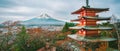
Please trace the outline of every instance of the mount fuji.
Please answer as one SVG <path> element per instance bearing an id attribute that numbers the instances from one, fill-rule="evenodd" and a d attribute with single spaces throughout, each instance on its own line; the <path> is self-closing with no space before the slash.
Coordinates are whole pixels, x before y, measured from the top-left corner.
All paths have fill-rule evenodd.
<path id="1" fill-rule="evenodd" d="M 35 26 L 33 25 L 38 26 L 52 26 L 50 25 L 59 26 L 64 25 L 66 23 L 64 21 L 58 20 L 51 17 L 50 15 L 46 14 L 42 14 L 38 17 L 37 17 L 24 21 L 21 22 L 22 26 L 23 25 L 31 26 L 29 25 Z"/>

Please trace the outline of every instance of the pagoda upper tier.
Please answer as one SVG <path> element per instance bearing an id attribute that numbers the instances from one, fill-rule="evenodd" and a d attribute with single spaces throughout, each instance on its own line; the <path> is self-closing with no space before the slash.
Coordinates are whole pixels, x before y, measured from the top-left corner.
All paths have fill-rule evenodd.
<path id="1" fill-rule="evenodd" d="M 89 13 L 97 13 L 107 11 L 109 11 L 109 8 L 96 8 L 84 7 L 84 6 L 78 10 L 74 12 L 71 13 L 74 14 L 81 14 L 82 12 L 82 14 Z M 85 13 L 83 13 L 83 12 L 84 12 Z"/>

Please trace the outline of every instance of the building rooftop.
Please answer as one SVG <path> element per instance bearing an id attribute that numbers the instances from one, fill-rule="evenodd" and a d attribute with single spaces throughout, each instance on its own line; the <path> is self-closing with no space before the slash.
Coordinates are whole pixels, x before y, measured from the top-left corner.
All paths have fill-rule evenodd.
<path id="1" fill-rule="evenodd" d="M 117 39 L 108 37 L 95 38 L 90 38 L 80 37 L 79 38 L 77 34 L 71 34 L 73 35 L 68 35 L 68 37 L 78 41 L 82 41 L 91 42 L 99 42 L 104 41 L 102 42 L 107 41 L 115 41 Z"/>
<path id="2" fill-rule="evenodd" d="M 81 14 L 79 13 L 85 10 L 89 11 L 93 11 L 97 13 L 105 11 L 109 11 L 109 8 L 96 8 L 84 7 L 83 5 L 83 7 L 71 13 L 74 14 Z"/>
<path id="3" fill-rule="evenodd" d="M 79 29 L 92 30 L 112 30 L 114 28 L 110 27 L 96 27 L 86 26 L 82 27 L 84 26 L 77 26 L 73 27 L 69 27 L 69 29 L 75 29 L 79 30 Z"/>
<path id="4" fill-rule="evenodd" d="M 95 17 L 87 16 L 82 17 L 86 19 L 91 19 L 102 20 L 110 20 L 111 17 Z"/>
<path id="5" fill-rule="evenodd" d="M 112 18 L 110 17 L 97 17 L 87 16 L 85 16 L 81 18 L 88 19 L 99 20 L 97 21 L 101 20 L 110 20 Z M 82 19 L 76 19 L 74 20 L 70 20 L 73 21 L 80 21 Z"/>

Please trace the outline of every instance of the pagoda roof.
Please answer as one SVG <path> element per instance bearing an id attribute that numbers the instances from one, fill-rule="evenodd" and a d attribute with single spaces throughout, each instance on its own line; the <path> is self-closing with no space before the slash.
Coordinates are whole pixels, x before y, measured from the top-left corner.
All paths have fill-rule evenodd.
<path id="1" fill-rule="evenodd" d="M 97 13 L 105 11 L 109 11 L 109 8 L 96 8 L 84 7 L 84 6 L 78 10 L 74 12 L 71 13 L 74 14 L 80 14 L 80 12 L 82 12 L 84 10 L 95 11 Z"/>
<path id="2" fill-rule="evenodd" d="M 112 30 L 114 28 L 110 27 L 86 27 L 83 29 L 90 30 Z"/>
<path id="3" fill-rule="evenodd" d="M 81 29 L 85 27 L 80 26 L 76 26 L 74 27 L 69 27 L 69 29 Z"/>
<path id="4" fill-rule="evenodd" d="M 86 26 L 82 27 L 84 26 L 77 26 L 73 27 L 69 27 L 69 29 L 74 29 L 79 30 L 79 29 L 92 30 L 112 30 L 114 28 L 110 27 L 96 27 Z"/>
<path id="5" fill-rule="evenodd" d="M 111 17 L 97 17 L 87 16 L 83 16 L 85 17 L 81 17 L 85 19 L 89 19 L 100 20 L 110 20 Z M 73 21 L 80 21 L 80 19 L 76 19 L 74 20 L 70 20 Z"/>
<path id="6" fill-rule="evenodd" d="M 77 37 L 80 35 L 74 34 L 70 35 L 68 35 L 69 38 L 79 41 L 92 42 L 100 42 L 111 41 L 115 41 L 116 39 L 115 38 L 105 37 L 93 38 L 87 38 L 80 36 L 82 37 Z"/>
<path id="7" fill-rule="evenodd" d="M 81 22 L 75 21 L 71 22 L 69 23 L 79 24 Z"/>
<path id="8" fill-rule="evenodd" d="M 82 17 L 86 19 L 91 19 L 102 20 L 110 20 L 111 17 L 97 17 L 87 16 Z"/>
<path id="9" fill-rule="evenodd" d="M 76 21 L 80 21 L 80 19 L 73 19 L 75 20 L 71 20 L 71 22 Z"/>

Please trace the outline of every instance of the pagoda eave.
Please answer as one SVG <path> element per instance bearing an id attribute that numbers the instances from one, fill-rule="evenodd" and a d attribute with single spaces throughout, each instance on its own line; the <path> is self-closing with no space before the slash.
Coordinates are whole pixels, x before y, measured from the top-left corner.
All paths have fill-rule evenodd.
<path id="1" fill-rule="evenodd" d="M 87 12 L 87 10 L 91 11 L 95 10 L 93 11 L 97 13 L 105 11 L 109 11 L 109 8 L 93 8 L 85 7 L 83 6 L 82 8 L 76 11 L 71 13 L 72 14 L 80 14 L 80 12 L 83 12 L 81 11 L 86 10 Z"/>
<path id="2" fill-rule="evenodd" d="M 78 30 L 82 29 L 89 30 L 113 30 L 113 28 L 111 27 L 84 27 L 80 26 L 77 26 L 73 27 L 69 27 L 69 29 L 74 29 Z"/>
<path id="3" fill-rule="evenodd" d="M 71 22 L 80 21 L 80 19 L 74 19 L 76 20 L 71 20 Z"/>
<path id="4" fill-rule="evenodd" d="M 90 27 L 86 27 L 83 29 L 90 30 L 112 30 L 114 28 L 110 27 L 100 27 L 94 28 Z"/>
<path id="5" fill-rule="evenodd" d="M 101 20 L 110 20 L 111 17 L 95 17 L 87 16 L 82 17 L 86 19 L 90 19 Z"/>
<path id="6" fill-rule="evenodd" d="M 79 24 L 80 22 L 77 21 L 73 21 L 69 23 Z"/>
<path id="7" fill-rule="evenodd" d="M 69 38 L 79 41 L 92 42 L 102 42 L 111 41 L 115 41 L 117 39 L 113 38 L 108 38 L 110 37 L 106 38 L 95 38 L 89 39 L 91 38 L 79 37 L 78 39 L 77 34 L 72 34 L 74 35 L 68 35 Z"/>
<path id="8" fill-rule="evenodd" d="M 69 29 L 79 29 L 77 30 L 84 28 L 81 26 L 76 26 L 74 27 L 69 27 Z"/>
<path id="9" fill-rule="evenodd" d="M 100 21 L 103 20 L 110 20 L 111 17 L 96 17 L 84 16 L 86 17 L 81 17 L 87 20 L 88 19 Z M 80 19 L 74 19 L 76 20 L 71 20 L 71 22 L 78 21 L 82 20 Z"/>

